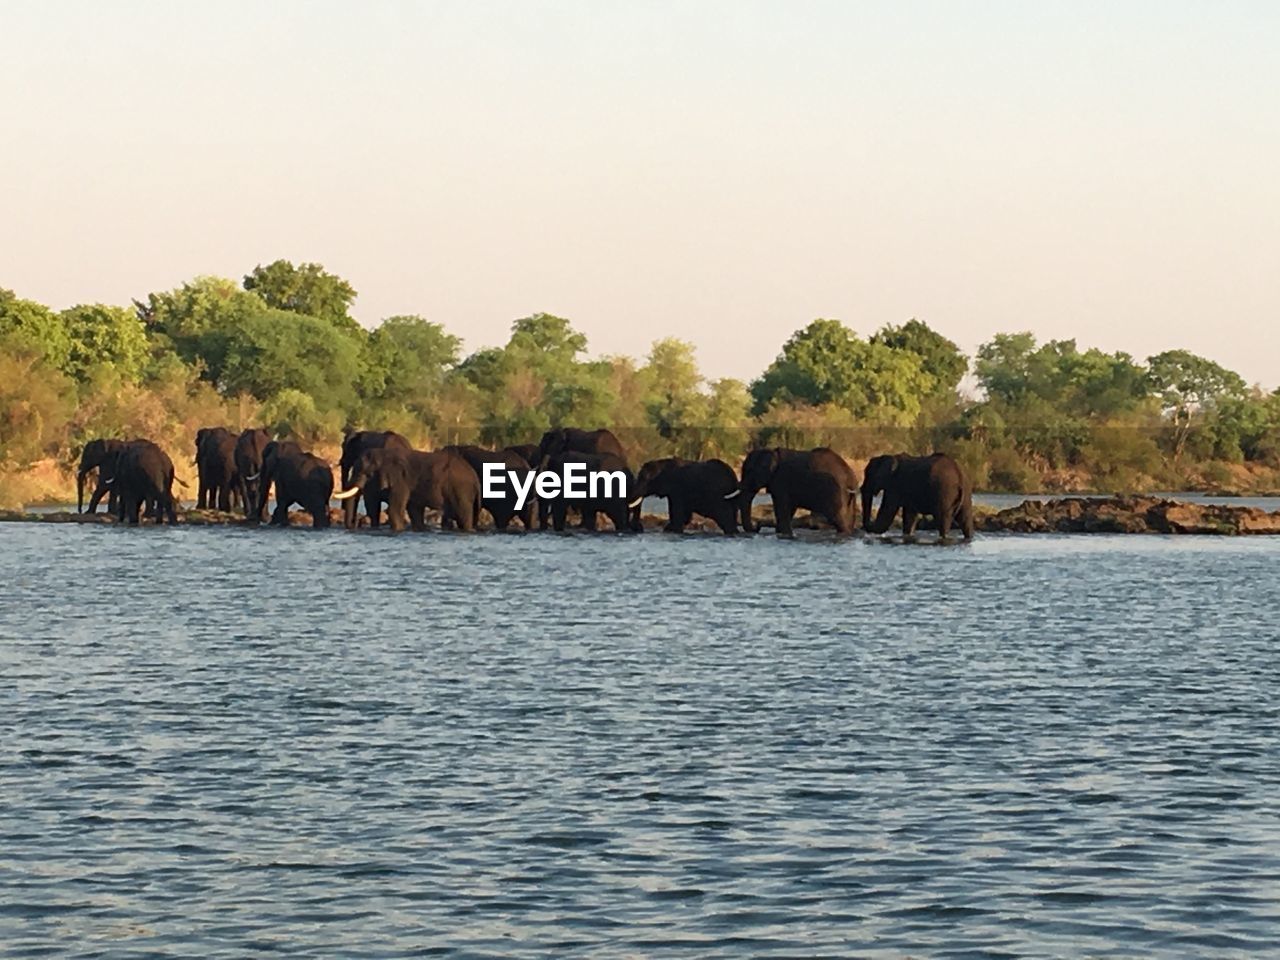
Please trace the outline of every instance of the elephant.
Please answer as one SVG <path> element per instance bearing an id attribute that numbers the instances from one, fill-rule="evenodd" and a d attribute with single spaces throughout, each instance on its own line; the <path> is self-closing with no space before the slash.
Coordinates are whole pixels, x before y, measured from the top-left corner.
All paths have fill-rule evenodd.
<path id="1" fill-rule="evenodd" d="M 496 529 L 505 531 L 513 518 L 519 517 L 525 530 L 532 530 L 537 501 L 531 487 L 522 506 L 517 509 L 518 496 L 506 474 L 513 472 L 524 480 L 531 471 L 529 463 L 518 454 L 508 449 L 496 452 L 476 446 L 459 445 L 443 448 L 458 453 L 468 463 L 481 479 L 482 506 L 492 515 Z M 499 465 L 503 472 L 503 495 L 496 498 L 484 498 L 483 493 L 484 466 L 487 462 Z"/>
<path id="2" fill-rule="evenodd" d="M 936 452 L 929 456 L 883 455 L 872 458 L 867 464 L 861 489 L 863 526 L 869 533 L 880 534 L 886 532 L 900 509 L 904 536 L 913 536 L 920 515 L 931 515 L 936 522 L 940 542 L 946 541 L 953 522 L 959 525 L 965 541 L 972 540 L 974 529 L 971 482 L 961 465 L 950 456 Z M 873 523 L 871 516 L 873 499 L 883 491 L 883 498 Z"/>
<path id="3" fill-rule="evenodd" d="M 388 522 L 393 532 L 404 530 L 406 515 L 414 531 L 426 530 L 426 509 L 442 511 L 441 527 L 455 524 L 463 531 L 475 530 L 481 507 L 480 478 L 463 456 L 450 449 L 432 452 L 406 451 L 391 447 L 365 449 L 353 466 L 349 478 L 349 485 L 335 495 L 342 500 L 352 500 L 363 490 L 385 491 L 388 507 Z"/>
<path id="4" fill-rule="evenodd" d="M 541 456 L 540 449 L 538 444 L 517 444 L 504 447 L 502 452 L 508 452 L 516 454 L 526 461 L 527 465 L 531 467 L 537 467 L 541 460 Z"/>
<path id="5" fill-rule="evenodd" d="M 620 442 L 612 432 L 606 429 L 588 431 L 576 428 L 555 428 L 543 434 L 534 458 L 529 460 L 532 467 L 545 468 L 555 458 L 566 453 L 599 454 L 613 454 L 625 461 L 625 452 Z M 538 504 L 538 525 L 541 530 L 547 527 L 552 512 L 551 505 L 549 501 Z"/>
<path id="6" fill-rule="evenodd" d="M 853 534 L 857 524 L 857 479 L 852 469 L 842 457 L 830 448 L 820 447 L 805 451 L 777 448 L 751 451 L 744 460 L 739 502 L 745 529 L 750 518 L 750 505 L 760 486 L 764 486 L 772 496 L 777 535 L 792 536 L 792 520 L 797 507 L 822 515 L 841 534 Z"/>
<path id="7" fill-rule="evenodd" d="M 88 512 L 94 513 L 103 496 L 108 495 L 108 513 L 118 512 L 118 502 L 112 481 L 116 455 L 128 442 L 116 439 L 98 438 L 89 441 L 82 450 L 77 477 L 77 512 L 84 512 L 84 492 L 85 480 L 89 473 L 96 471 L 95 485 L 90 498 Z"/>
<path id="8" fill-rule="evenodd" d="M 312 515 L 313 528 L 326 528 L 330 525 L 329 504 L 333 491 L 334 481 L 331 464 L 319 457 L 306 452 L 296 443 L 291 441 L 270 441 L 263 450 L 263 461 L 259 479 L 259 512 L 263 511 L 269 491 L 274 483 L 276 505 L 270 521 L 272 525 L 289 526 L 289 507 L 295 502 Z"/>
<path id="9" fill-rule="evenodd" d="M 349 434 L 344 440 L 340 462 L 340 481 L 343 489 L 350 487 L 350 474 L 364 451 L 371 449 L 391 448 L 408 452 L 413 449 L 408 440 L 394 431 L 360 431 Z M 367 487 L 364 491 L 365 510 L 371 526 L 376 528 L 380 525 L 381 503 L 388 498 L 385 491 Z M 352 529 L 356 526 L 356 500 L 350 499 L 343 504 L 345 528 Z"/>
<path id="10" fill-rule="evenodd" d="M 271 437 L 265 430 L 258 428 L 250 428 L 243 431 L 235 442 L 234 455 L 236 476 L 239 482 L 241 497 L 246 517 L 262 521 L 266 519 L 265 515 L 266 497 L 259 499 L 260 479 L 264 450 L 271 441 Z"/>
<path id="11" fill-rule="evenodd" d="M 638 518 L 632 518 L 631 511 L 641 500 L 634 496 L 635 478 L 623 457 L 612 453 L 592 453 L 566 452 L 552 458 L 544 469 L 559 474 L 564 482 L 566 466 L 571 463 L 583 464 L 588 475 L 601 472 L 622 474 L 621 484 L 612 483 L 608 485 L 587 483 L 588 498 L 570 500 L 561 494 L 547 501 L 554 529 L 562 532 L 565 528 L 567 511 L 571 506 L 580 511 L 582 518 L 582 528 L 593 531 L 597 529 L 597 515 L 602 512 L 609 518 L 617 532 L 643 532 Z"/>
<path id="12" fill-rule="evenodd" d="M 550 459 L 569 452 L 589 454 L 612 454 L 625 460 L 625 451 L 615 435 L 607 429 L 599 429 L 590 431 L 574 428 L 557 428 L 545 432 L 538 446 L 537 459 L 528 461 L 535 467 L 543 466 Z"/>
<path id="13" fill-rule="evenodd" d="M 636 487 L 632 494 L 638 512 L 638 499 L 649 495 L 667 498 L 669 519 L 664 529 L 669 532 L 682 532 L 694 513 L 713 519 L 726 535 L 737 534 L 739 487 L 738 479 L 732 468 L 722 460 L 690 461 L 677 458 L 665 458 L 646 462 L 637 474 Z"/>
<path id="14" fill-rule="evenodd" d="M 156 444 L 148 440 L 133 440 L 123 445 L 114 455 L 112 485 L 118 498 L 117 516 L 120 521 L 135 525 L 139 522 L 141 507 L 148 506 L 148 515 L 154 515 L 158 523 L 167 519 L 170 524 L 176 524 L 177 518 L 172 489 L 175 479 L 174 465 L 168 455 Z"/>
<path id="15" fill-rule="evenodd" d="M 239 495 L 240 485 L 235 456 L 237 441 L 236 436 L 224 427 L 202 428 L 196 433 L 195 446 L 195 462 L 198 474 L 197 509 L 216 509 L 228 513 L 233 508 L 233 498 Z"/>

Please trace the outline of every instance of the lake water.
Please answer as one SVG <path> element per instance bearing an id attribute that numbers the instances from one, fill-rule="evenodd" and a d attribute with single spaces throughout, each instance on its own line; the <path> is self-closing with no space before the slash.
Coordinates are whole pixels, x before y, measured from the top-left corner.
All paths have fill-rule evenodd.
<path id="1" fill-rule="evenodd" d="M 6 956 L 464 956 L 565 957 L 1239 956 L 1272 952 L 1280 940 L 1280 539 L 981 536 L 969 547 L 897 546 L 802 532 L 799 541 L 701 536 L 454 535 L 0 524 L 0 951 Z"/>

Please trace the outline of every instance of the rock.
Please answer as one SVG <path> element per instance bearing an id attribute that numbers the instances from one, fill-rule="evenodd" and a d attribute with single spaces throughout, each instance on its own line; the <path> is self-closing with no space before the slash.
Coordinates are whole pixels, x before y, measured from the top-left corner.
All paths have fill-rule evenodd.
<path id="1" fill-rule="evenodd" d="M 1103 498 L 1064 498 L 1045 501 L 1029 500 L 1020 505 L 978 519 L 978 529 L 988 532 L 1040 533 L 1045 532 L 1201 534 L 1214 535 L 1280 534 L 1280 511 L 1272 514 L 1258 508 L 1219 504 L 1207 504 L 1137 496 Z"/>

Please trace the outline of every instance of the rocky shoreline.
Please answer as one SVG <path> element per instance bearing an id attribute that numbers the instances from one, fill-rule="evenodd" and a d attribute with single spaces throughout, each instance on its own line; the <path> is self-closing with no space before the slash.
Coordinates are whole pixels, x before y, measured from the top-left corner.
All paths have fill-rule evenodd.
<path id="1" fill-rule="evenodd" d="M 1280 534 L 1280 511 L 1268 512 L 1256 507 L 1200 503 L 1141 496 L 1119 496 L 1106 498 L 1082 497 L 1028 500 L 1017 506 L 978 516 L 976 526 L 982 532 L 1045 533 L 1074 533 L 1232 535 Z"/>
<path id="2" fill-rule="evenodd" d="M 1142 496 L 1118 496 L 1114 497 L 1071 497 L 1027 500 L 1017 506 L 993 512 L 980 510 L 976 519 L 977 530 L 986 533 L 1062 533 L 1240 535 L 1280 534 L 1280 511 L 1269 512 L 1255 507 L 1200 503 Z M 104 513 L 82 514 L 64 511 L 32 512 L 0 510 L 0 522 L 115 524 L 115 518 Z M 179 523 L 195 526 L 252 525 L 240 515 L 193 509 L 179 512 Z M 773 528 L 772 511 L 766 506 L 757 508 L 757 523 L 764 528 Z M 667 518 L 649 514 L 642 518 L 647 530 L 661 530 Z M 803 529 L 820 529 L 825 523 L 802 515 L 794 525 Z M 688 529 L 708 532 L 716 530 L 713 522 L 696 517 Z M 296 526 L 310 526 L 310 515 L 300 512 L 290 514 Z M 331 510 L 333 525 L 341 527 L 341 511 Z"/>

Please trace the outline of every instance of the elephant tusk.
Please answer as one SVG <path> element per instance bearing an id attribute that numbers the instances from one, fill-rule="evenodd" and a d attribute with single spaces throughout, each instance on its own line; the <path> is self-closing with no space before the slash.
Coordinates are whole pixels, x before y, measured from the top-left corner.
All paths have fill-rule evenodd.
<path id="1" fill-rule="evenodd" d="M 740 496 L 740 491 L 735 490 L 723 496 L 723 500 L 729 500 L 734 499 Z"/>
<path id="2" fill-rule="evenodd" d="M 103 480 L 102 482 L 104 486 L 109 486 L 114 483 L 114 477 L 107 479 Z"/>
<path id="3" fill-rule="evenodd" d="M 629 508 L 635 508 L 639 506 L 642 502 L 644 498 L 642 496 L 627 504 Z"/>
<path id="4" fill-rule="evenodd" d="M 258 479 L 260 475 L 259 473 L 255 473 L 255 474 L 242 478 L 246 481 L 254 481 Z"/>
<path id="5" fill-rule="evenodd" d="M 334 494 L 334 499 L 341 500 L 345 500 L 357 495 L 360 491 L 360 487 L 353 487 L 346 490 L 340 491 Z"/>

